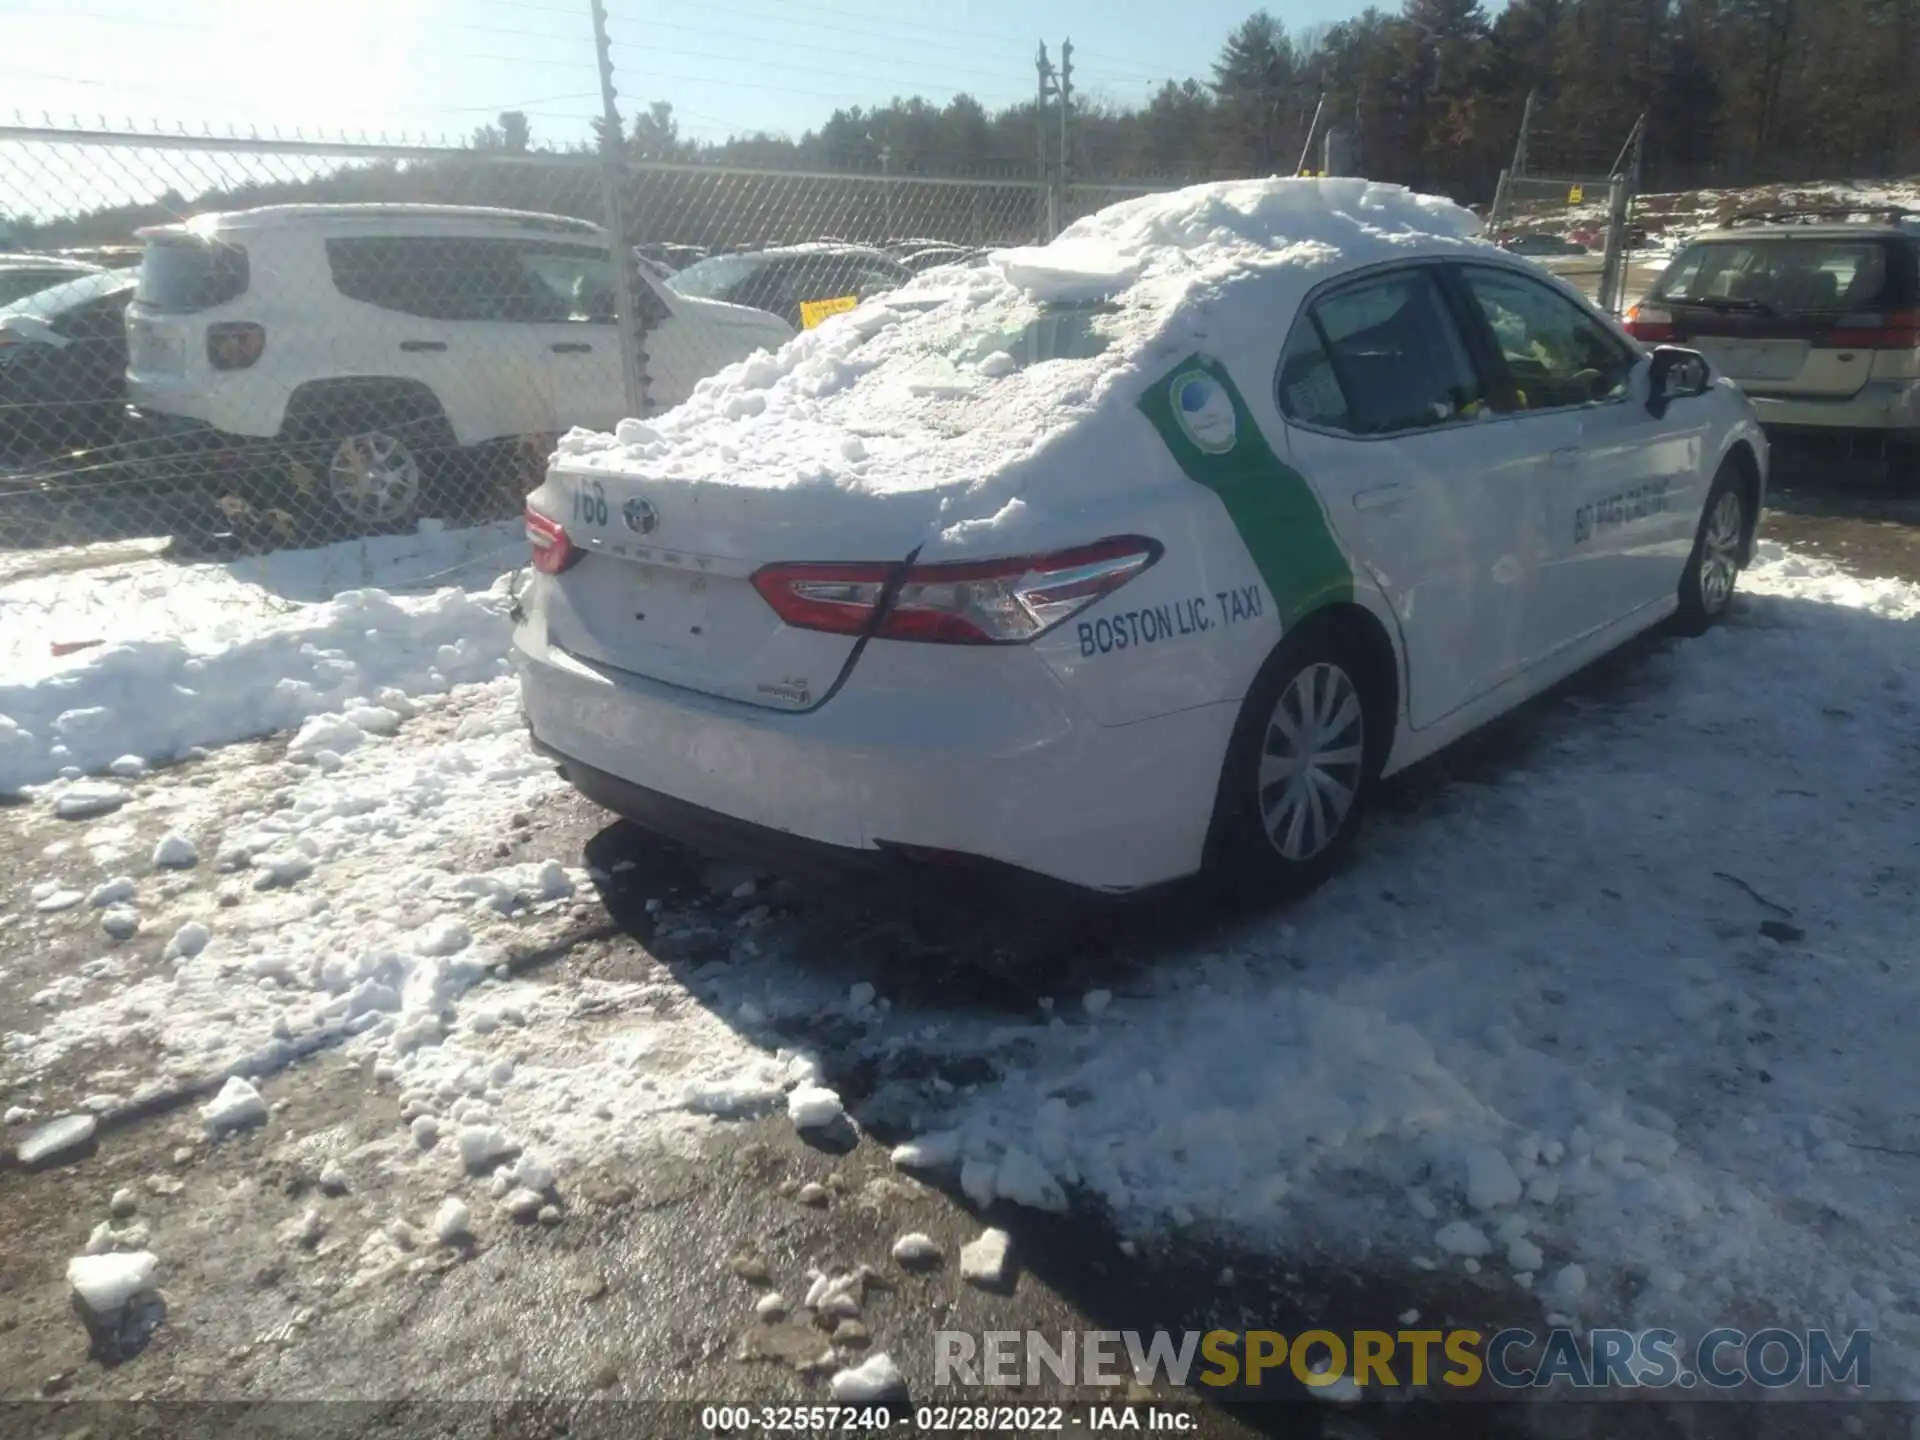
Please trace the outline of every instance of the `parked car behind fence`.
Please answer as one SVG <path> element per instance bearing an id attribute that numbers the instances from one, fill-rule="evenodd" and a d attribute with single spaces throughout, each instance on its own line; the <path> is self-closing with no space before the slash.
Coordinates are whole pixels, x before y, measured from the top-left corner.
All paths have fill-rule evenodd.
<path id="1" fill-rule="evenodd" d="M 334 526 L 364 529 L 407 524 L 417 513 L 460 513 L 475 500 L 474 453 L 581 426 L 610 430 L 629 413 L 615 317 L 613 270 L 605 233 L 590 222 L 550 215 L 469 207 L 410 205 L 295 205 L 211 215 L 142 232 L 147 246 L 129 319 L 135 434 L 155 450 L 189 455 L 232 475 L 260 503 L 325 515 Z M 637 299 L 647 321 L 652 406 L 677 405 L 703 376 L 791 336 L 790 327 L 756 310 L 672 291 L 641 264 Z"/>

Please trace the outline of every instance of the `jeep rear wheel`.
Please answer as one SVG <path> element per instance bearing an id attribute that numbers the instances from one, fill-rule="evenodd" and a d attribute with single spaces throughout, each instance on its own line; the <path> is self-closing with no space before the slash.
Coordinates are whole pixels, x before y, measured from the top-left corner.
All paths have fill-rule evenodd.
<path id="1" fill-rule="evenodd" d="M 388 430 L 376 428 L 344 436 L 336 443 L 327 462 L 326 489 L 329 502 L 346 519 L 363 526 L 393 526 L 413 519 L 419 509 L 422 492 L 422 461 L 404 439 Z"/>

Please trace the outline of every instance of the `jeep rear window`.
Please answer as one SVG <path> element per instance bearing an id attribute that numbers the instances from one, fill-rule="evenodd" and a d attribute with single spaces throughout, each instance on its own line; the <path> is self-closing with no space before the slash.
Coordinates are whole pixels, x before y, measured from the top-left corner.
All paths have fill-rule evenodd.
<path id="1" fill-rule="evenodd" d="M 1750 240 L 1702 241 L 1681 252 L 1648 298 L 1672 304 L 1741 307 L 1783 314 L 1891 308 L 1899 299 L 1889 294 L 1889 244 L 1874 238 L 1761 237 Z"/>
<path id="2" fill-rule="evenodd" d="M 236 245 L 187 236 L 150 239 L 141 262 L 136 299 L 143 307 L 162 313 L 185 314 L 212 308 L 237 298 L 247 290 L 250 278 L 247 251 Z"/>

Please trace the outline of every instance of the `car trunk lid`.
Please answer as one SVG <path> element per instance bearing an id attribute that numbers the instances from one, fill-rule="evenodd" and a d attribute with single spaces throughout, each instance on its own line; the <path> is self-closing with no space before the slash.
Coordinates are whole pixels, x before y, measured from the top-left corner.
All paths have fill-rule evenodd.
<path id="1" fill-rule="evenodd" d="M 788 627 L 752 584 L 754 572 L 774 563 L 827 561 L 902 562 L 921 544 L 939 499 L 935 491 L 862 496 L 854 507 L 845 493 L 814 488 L 775 489 L 708 480 L 663 480 L 558 466 L 530 499 L 530 509 L 558 523 L 579 558 L 549 579 L 546 608 L 549 642 L 582 659 L 697 692 L 777 710 L 809 709 L 830 689 L 852 654 L 859 637 Z"/>

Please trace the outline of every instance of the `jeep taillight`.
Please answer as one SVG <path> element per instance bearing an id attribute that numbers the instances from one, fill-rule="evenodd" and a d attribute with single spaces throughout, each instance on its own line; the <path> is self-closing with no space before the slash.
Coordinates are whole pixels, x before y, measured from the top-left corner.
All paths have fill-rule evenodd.
<path id="1" fill-rule="evenodd" d="M 214 369 L 224 371 L 242 370 L 253 366 L 265 352 L 266 336 L 263 326 L 250 322 L 225 322 L 209 326 L 206 335 L 206 351 L 209 362 Z"/>

